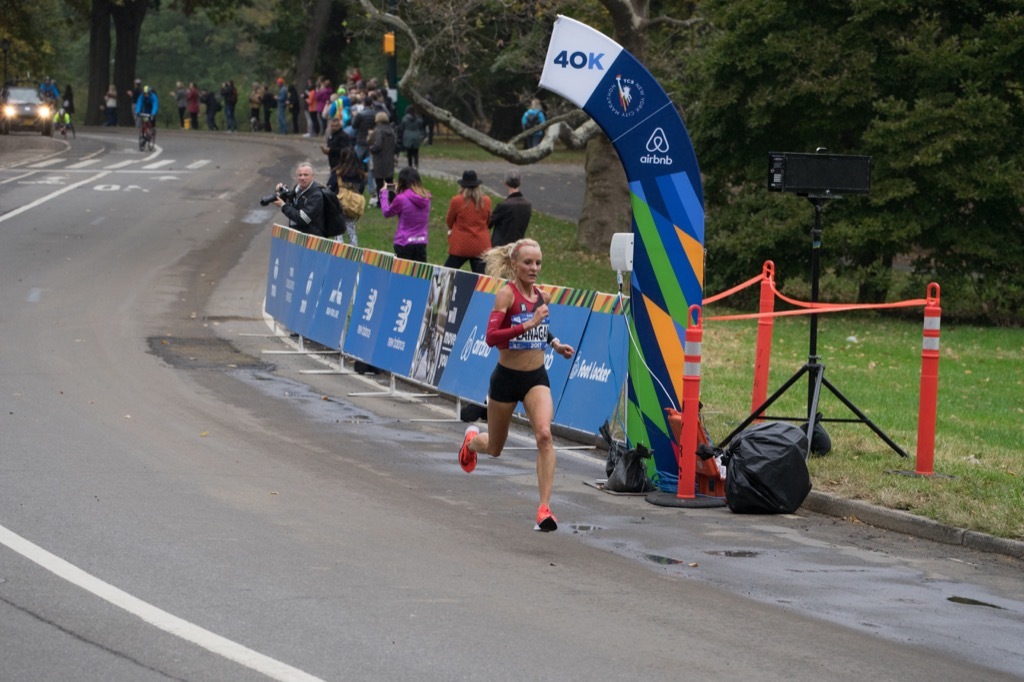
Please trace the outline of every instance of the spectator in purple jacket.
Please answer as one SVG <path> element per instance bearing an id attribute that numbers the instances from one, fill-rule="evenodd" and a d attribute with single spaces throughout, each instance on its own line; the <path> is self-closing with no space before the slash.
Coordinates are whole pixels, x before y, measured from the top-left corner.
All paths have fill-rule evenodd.
<path id="1" fill-rule="evenodd" d="M 427 263 L 428 226 L 431 201 L 431 195 L 422 184 L 418 170 L 412 167 L 401 168 L 396 185 L 388 183 L 380 189 L 380 206 L 385 217 L 398 216 L 398 222 L 394 238 L 394 253 L 400 258 Z"/>

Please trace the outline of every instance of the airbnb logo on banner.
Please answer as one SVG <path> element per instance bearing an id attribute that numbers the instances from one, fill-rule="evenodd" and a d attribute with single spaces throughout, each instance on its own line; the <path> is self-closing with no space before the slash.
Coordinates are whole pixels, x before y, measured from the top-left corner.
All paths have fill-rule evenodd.
<path id="1" fill-rule="evenodd" d="M 652 164 L 670 166 L 673 162 L 672 158 L 668 154 L 670 147 L 667 136 L 661 127 L 657 127 L 652 133 L 646 144 L 646 150 L 648 154 L 640 157 L 640 163 L 645 164 Z"/>

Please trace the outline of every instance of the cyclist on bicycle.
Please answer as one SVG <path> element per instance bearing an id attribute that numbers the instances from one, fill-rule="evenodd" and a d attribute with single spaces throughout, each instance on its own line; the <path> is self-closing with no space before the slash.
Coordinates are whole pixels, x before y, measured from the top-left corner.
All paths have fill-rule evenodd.
<path id="1" fill-rule="evenodd" d="M 150 123 L 155 129 L 156 123 L 156 115 L 158 111 L 158 96 L 148 85 L 143 87 L 143 91 L 136 101 L 135 112 L 137 121 L 140 114 L 148 114 L 150 117 Z"/>
<path id="2" fill-rule="evenodd" d="M 39 89 L 39 93 L 42 99 L 47 102 L 60 102 L 60 94 L 55 83 L 47 76 L 40 84 Z"/>

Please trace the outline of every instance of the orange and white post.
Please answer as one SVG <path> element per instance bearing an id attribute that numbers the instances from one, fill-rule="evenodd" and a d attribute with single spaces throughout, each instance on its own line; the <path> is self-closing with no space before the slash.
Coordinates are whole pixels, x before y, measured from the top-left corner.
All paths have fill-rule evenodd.
<path id="1" fill-rule="evenodd" d="M 940 286 L 934 282 L 928 285 L 924 317 L 922 352 L 922 364 L 920 386 L 918 432 L 915 474 L 925 476 L 933 476 L 935 433 L 937 410 L 937 400 L 941 318 L 940 295 Z"/>
<path id="2" fill-rule="evenodd" d="M 773 290 L 774 284 L 774 262 L 769 260 L 764 262 L 760 290 L 759 312 L 755 358 L 754 376 L 752 393 L 751 414 L 766 401 L 767 389 L 769 378 L 774 318 L 773 314 L 775 298 Z"/>
<path id="3" fill-rule="evenodd" d="M 683 384 L 682 434 L 679 452 L 679 475 L 677 487 L 677 499 L 696 499 L 696 453 L 699 424 L 702 329 L 702 315 L 700 306 L 692 305 L 688 312 L 688 326 L 685 333 Z"/>

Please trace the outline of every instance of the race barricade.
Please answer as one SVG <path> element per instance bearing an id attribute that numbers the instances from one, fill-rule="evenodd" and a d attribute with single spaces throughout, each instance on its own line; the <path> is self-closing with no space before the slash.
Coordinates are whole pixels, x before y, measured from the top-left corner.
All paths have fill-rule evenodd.
<path id="1" fill-rule="evenodd" d="M 288 330 L 395 375 L 465 400 L 484 403 L 499 352 L 485 343 L 486 323 L 503 280 L 459 270 L 403 260 L 387 253 L 358 248 L 275 225 L 272 234 L 264 306 L 266 313 Z M 555 409 L 554 424 L 596 434 L 603 423 L 613 418 L 626 378 L 628 335 L 623 297 L 542 284 L 551 299 L 552 331 L 560 340 L 578 349 L 571 361 L 556 356 L 549 347 L 545 356 Z"/>

